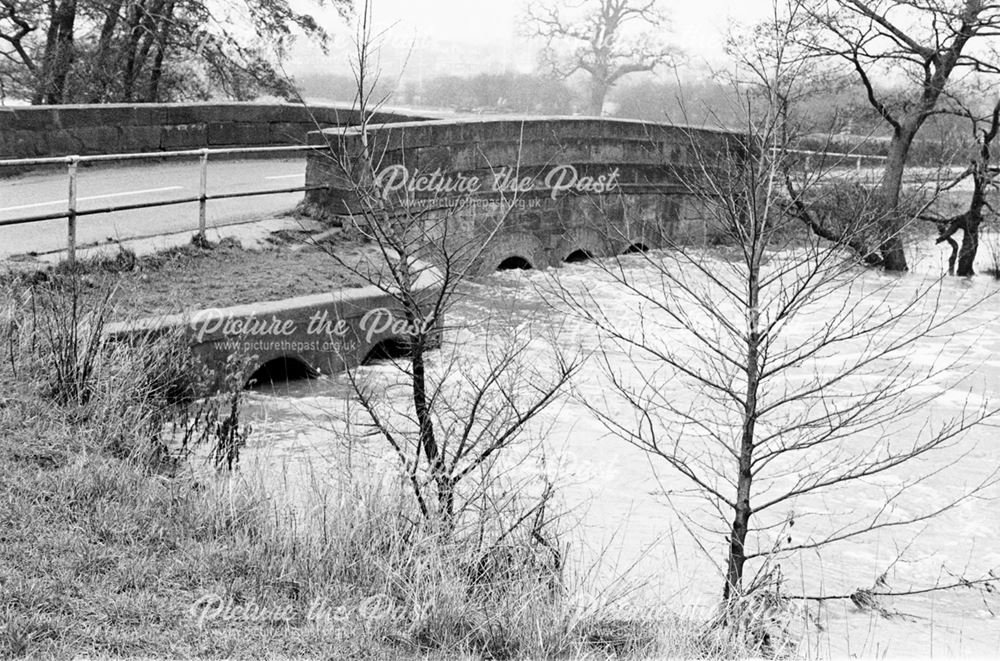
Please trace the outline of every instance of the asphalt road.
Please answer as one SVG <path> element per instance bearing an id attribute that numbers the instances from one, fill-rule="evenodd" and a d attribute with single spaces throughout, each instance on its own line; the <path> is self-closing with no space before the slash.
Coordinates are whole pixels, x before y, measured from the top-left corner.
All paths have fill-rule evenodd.
<path id="1" fill-rule="evenodd" d="M 199 189 L 199 171 L 197 159 L 161 163 L 95 164 L 80 167 L 78 182 L 78 209 L 82 210 L 145 202 L 196 197 Z M 82 246 L 146 236 L 196 230 L 198 225 L 198 203 L 175 205 L 79 217 L 77 224 L 77 243 Z M 208 194 L 288 188 L 304 185 L 305 158 L 262 159 L 210 162 L 208 172 Z M 68 178 L 64 172 L 47 172 L 0 179 L 0 220 L 53 213 L 67 208 Z M 303 193 L 295 193 L 208 201 L 206 222 L 209 227 L 264 219 L 289 211 L 302 199 Z M 51 252 L 66 248 L 67 220 L 58 219 L 24 225 L 0 226 L 0 258 L 18 254 Z"/>

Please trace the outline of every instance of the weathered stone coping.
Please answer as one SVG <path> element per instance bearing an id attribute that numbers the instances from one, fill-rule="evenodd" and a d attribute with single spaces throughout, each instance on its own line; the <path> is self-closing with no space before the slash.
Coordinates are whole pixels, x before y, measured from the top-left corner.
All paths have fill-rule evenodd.
<path id="1" fill-rule="evenodd" d="M 239 351 L 255 357 L 250 372 L 275 361 L 294 362 L 318 373 L 335 373 L 363 363 L 374 350 L 389 343 L 405 343 L 407 333 L 400 327 L 406 322 L 403 312 L 392 294 L 375 285 L 356 288 L 345 288 L 326 293 L 177 314 L 164 315 L 108 324 L 104 335 L 113 340 L 126 340 L 141 336 L 180 331 L 189 336 L 195 353 L 213 370 L 224 368 L 230 355 Z M 430 265 L 417 263 L 418 274 L 413 293 L 428 307 L 440 293 L 440 273 Z M 265 328 L 243 336 L 236 327 L 250 324 L 254 321 L 261 322 Z M 310 331 L 310 323 L 318 317 L 329 321 L 328 332 Z M 435 326 L 439 330 L 444 319 L 436 319 Z M 291 322 L 295 329 L 288 332 L 286 322 Z"/>

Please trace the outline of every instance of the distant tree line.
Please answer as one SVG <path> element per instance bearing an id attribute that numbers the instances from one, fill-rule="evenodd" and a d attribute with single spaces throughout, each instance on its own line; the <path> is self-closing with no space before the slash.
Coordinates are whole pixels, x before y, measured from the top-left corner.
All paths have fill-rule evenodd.
<path id="1" fill-rule="evenodd" d="M 385 78 L 379 80 L 371 96 L 396 105 L 412 105 L 470 112 L 511 112 L 533 114 L 570 114 L 577 110 L 579 103 L 574 90 L 565 82 L 546 75 L 506 72 L 502 73 L 484 73 L 469 77 L 447 75 L 430 78 L 420 83 L 411 80 L 398 84 Z M 354 101 L 356 82 L 348 75 L 310 74 L 297 77 L 296 84 L 303 97 L 347 103 Z"/>
<path id="2" fill-rule="evenodd" d="M 564 114 L 572 112 L 574 107 L 574 93 L 565 82 L 546 76 L 516 73 L 482 74 L 469 78 L 462 78 L 455 76 L 445 76 L 432 79 L 424 87 L 421 96 L 425 104 L 448 107 L 548 114 Z"/>
<path id="3" fill-rule="evenodd" d="M 286 95 L 293 91 L 278 66 L 295 31 L 325 43 L 327 35 L 312 15 L 298 12 L 289 0 L 238 0 L 225 4 L 204 0 L 0 0 L 0 81 L 4 95 L 38 104 L 131 102 L 150 102 L 201 99 L 222 95 L 242 101 L 263 94 Z M 323 0 L 345 12 L 350 0 Z"/>
<path id="4" fill-rule="evenodd" d="M 797 149 L 879 156 L 887 156 L 892 136 L 885 129 L 880 115 L 860 99 L 865 99 L 865 90 L 858 85 L 838 84 L 814 90 L 796 102 L 797 125 L 806 128 L 794 140 Z M 678 83 L 661 79 L 647 78 L 622 85 L 610 94 L 612 114 L 618 117 L 709 126 L 740 127 L 741 99 L 736 86 L 710 81 Z M 976 145 L 965 117 L 952 114 L 940 114 L 929 118 L 921 135 L 911 146 L 910 163 L 917 165 L 965 164 Z M 879 91 L 885 95 L 900 94 L 898 90 L 887 89 Z"/>

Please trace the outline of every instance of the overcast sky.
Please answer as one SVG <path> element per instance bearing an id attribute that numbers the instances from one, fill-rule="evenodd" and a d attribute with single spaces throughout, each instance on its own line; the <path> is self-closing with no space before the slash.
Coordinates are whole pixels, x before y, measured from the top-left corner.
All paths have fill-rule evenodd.
<path id="1" fill-rule="evenodd" d="M 519 19 L 523 14 L 526 0 L 375 0 L 374 9 L 376 24 L 388 28 L 389 41 L 400 45 L 413 43 L 415 62 L 419 62 L 421 48 L 446 42 L 480 51 L 488 46 L 492 57 L 503 62 L 506 68 L 519 71 L 534 67 L 534 52 L 519 33 Z M 685 52 L 691 65 L 696 67 L 707 61 L 717 64 L 722 60 L 724 39 L 729 21 L 750 22 L 763 16 L 770 5 L 770 0 L 661 0 L 661 8 L 670 17 L 671 41 Z M 338 67 L 343 58 L 336 50 L 332 58 L 324 60 L 312 49 L 303 47 L 296 51 L 296 56 L 289 66 L 292 72 Z M 348 42 L 341 27 L 340 44 Z M 580 3 L 576 0 L 569 0 L 568 7 Z M 338 20 L 331 16 L 327 23 Z"/>

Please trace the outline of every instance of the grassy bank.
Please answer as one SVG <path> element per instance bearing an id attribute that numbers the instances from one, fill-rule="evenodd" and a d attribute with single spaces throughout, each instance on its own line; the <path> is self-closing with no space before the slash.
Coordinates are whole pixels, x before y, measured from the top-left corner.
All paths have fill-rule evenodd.
<path id="1" fill-rule="evenodd" d="M 72 274 L 81 279 L 85 305 L 95 307 L 106 292 L 113 291 L 111 316 L 122 319 L 185 312 L 199 309 L 223 307 L 328 292 L 334 289 L 364 286 L 366 282 L 329 256 L 328 251 L 333 251 L 347 263 L 375 262 L 372 247 L 337 233 L 325 236 L 317 241 L 306 232 L 278 232 L 270 236 L 268 245 L 257 249 L 244 248 L 236 239 L 225 239 L 218 243 L 198 242 L 148 255 L 138 256 L 124 248 L 106 256 L 81 260 L 70 272 L 63 264 L 37 273 L 7 275 L 6 280 L 28 279 L 33 282 L 64 278 Z"/>
<path id="2" fill-rule="evenodd" d="M 391 658 L 429 653 L 500 656 L 548 656 L 570 648 L 573 632 L 565 627 L 557 600 L 530 571 L 503 583 L 476 584 L 468 572 L 472 555 L 460 544 L 446 544 L 407 528 L 405 504 L 390 492 L 338 489 L 314 520 L 296 521 L 288 511 L 253 485 L 235 479 L 211 480 L 151 474 L 132 463 L 73 447 L 65 433 L 80 430 L 64 421 L 35 419 L 28 426 L 51 425 L 53 435 L 28 449 L 5 442 L 0 465 L 8 478 L 0 489 L 4 541 L 0 555 L 0 656 L 68 657 L 72 656 L 254 658 Z M 25 415 L 24 407 L 6 405 L 6 415 Z"/>

